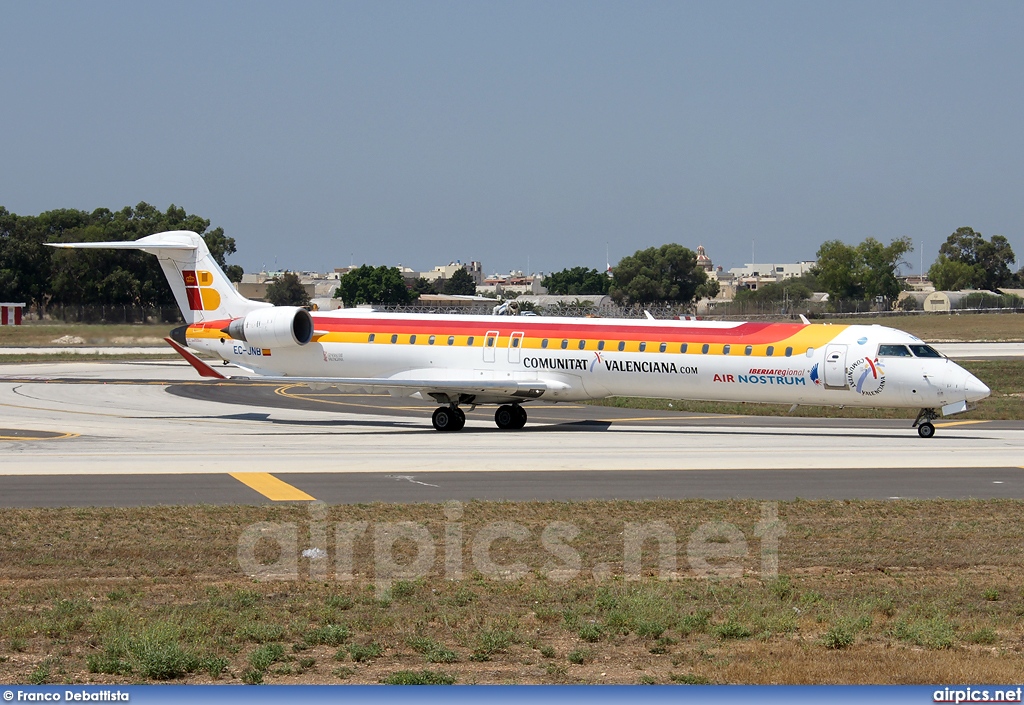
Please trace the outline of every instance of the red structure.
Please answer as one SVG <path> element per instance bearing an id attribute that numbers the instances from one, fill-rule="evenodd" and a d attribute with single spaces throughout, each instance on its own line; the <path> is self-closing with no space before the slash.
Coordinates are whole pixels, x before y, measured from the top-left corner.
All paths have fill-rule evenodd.
<path id="1" fill-rule="evenodd" d="M 22 311 L 25 305 L 24 303 L 0 303 L 0 325 L 21 325 L 22 321 Z"/>

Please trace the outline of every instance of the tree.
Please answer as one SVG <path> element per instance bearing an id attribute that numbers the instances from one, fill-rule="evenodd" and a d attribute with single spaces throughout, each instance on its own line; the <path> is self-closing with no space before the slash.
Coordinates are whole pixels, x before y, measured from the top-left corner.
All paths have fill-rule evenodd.
<path id="1" fill-rule="evenodd" d="M 860 300 L 864 298 L 863 277 L 863 263 L 857 249 L 837 240 L 831 240 L 822 244 L 817 251 L 817 260 L 813 272 L 823 290 L 829 293 L 831 302 L 839 300 Z"/>
<path id="2" fill-rule="evenodd" d="M 857 301 L 880 296 L 893 301 L 901 289 L 897 275 L 899 267 L 905 264 L 902 257 L 913 249 L 911 240 L 907 237 L 895 239 L 888 245 L 884 245 L 871 236 L 855 247 L 837 240 L 827 241 L 821 245 L 817 253 L 817 262 L 811 273 L 816 277 L 819 286 L 830 294 L 830 306 L 835 307 L 842 301 Z"/>
<path id="3" fill-rule="evenodd" d="M 794 304 L 811 298 L 813 290 L 797 278 L 780 282 L 774 282 L 762 285 L 755 289 L 744 289 L 737 292 L 734 301 L 741 303 L 745 302 L 766 303 L 776 303 L 788 301 Z"/>
<path id="4" fill-rule="evenodd" d="M 157 259 L 137 251 L 115 250 L 90 250 L 73 253 L 44 247 L 44 243 L 81 241 L 88 242 L 130 240 L 165 230 L 193 230 L 203 236 L 215 258 L 233 280 L 241 280 L 241 267 L 226 265 L 224 257 L 236 251 L 235 240 L 225 237 L 221 227 L 208 232 L 209 221 L 172 204 L 164 213 L 143 201 L 133 208 L 127 207 L 115 212 L 103 207 L 90 212 L 72 209 L 51 210 L 35 216 L 17 216 L 0 207 L 0 290 L 41 310 L 50 302 L 72 304 L 130 304 L 153 307 L 174 305 L 175 301 Z"/>
<path id="5" fill-rule="evenodd" d="M 565 269 L 559 272 L 555 272 L 544 278 L 542 284 L 547 290 L 549 294 L 562 295 L 602 295 L 607 294 L 611 287 L 612 279 L 605 274 L 595 269 L 579 266 Z"/>
<path id="6" fill-rule="evenodd" d="M 897 277 L 899 268 L 907 263 L 902 258 L 907 253 L 913 251 L 912 239 L 906 237 L 895 239 L 888 245 L 884 245 L 872 237 L 869 237 L 856 248 L 864 264 L 863 275 L 863 285 L 865 297 L 872 299 L 880 296 L 888 300 L 896 300 L 901 290 L 901 285 Z"/>
<path id="7" fill-rule="evenodd" d="M 624 257 L 616 266 L 610 292 L 613 299 L 621 305 L 643 304 L 657 302 L 668 302 L 685 305 L 693 304 L 699 297 L 717 289 L 717 281 L 709 284 L 706 272 L 697 265 L 695 252 L 675 243 L 639 251 L 630 256 Z"/>
<path id="8" fill-rule="evenodd" d="M 425 294 L 437 294 L 436 282 L 430 281 L 423 277 L 419 277 L 413 281 L 411 291 L 417 296 Z"/>
<path id="9" fill-rule="evenodd" d="M 7 301 L 24 302 L 42 312 L 50 298 L 50 260 L 53 249 L 43 246 L 47 235 L 35 222 L 35 218 L 17 216 L 0 206 L 0 297 Z"/>
<path id="10" fill-rule="evenodd" d="M 294 273 L 287 271 L 269 284 L 266 291 L 266 300 L 276 306 L 307 306 L 310 302 L 310 298 L 305 288 L 301 283 L 298 276 Z"/>
<path id="11" fill-rule="evenodd" d="M 354 306 L 365 303 L 374 304 L 401 304 L 408 303 L 413 299 L 413 295 L 406 287 L 400 271 L 394 267 L 379 266 L 375 268 L 367 265 L 363 265 L 341 276 L 335 296 L 342 299 L 346 307 Z"/>
<path id="12" fill-rule="evenodd" d="M 946 239 L 940 248 L 940 257 L 933 266 L 940 265 L 937 273 L 944 283 L 960 283 L 960 288 L 993 289 L 1013 285 L 1016 280 L 1011 268 L 1015 261 L 1015 256 L 1007 239 L 1000 235 L 995 235 L 988 241 L 971 227 L 960 227 Z M 973 274 L 966 285 L 962 284 L 969 271 L 964 267 L 951 267 L 946 262 L 955 262 L 972 268 Z M 948 290 L 936 284 L 936 288 Z"/>
<path id="13" fill-rule="evenodd" d="M 946 255 L 942 253 L 928 271 L 928 278 L 938 291 L 956 291 L 975 288 L 975 282 L 981 279 L 977 265 L 971 265 L 961 261 L 951 259 Z"/>
<path id="14" fill-rule="evenodd" d="M 465 268 L 460 268 L 455 271 L 451 277 L 445 283 L 443 289 L 443 294 L 454 295 L 467 295 L 472 296 L 476 294 L 476 284 L 473 278 Z"/>

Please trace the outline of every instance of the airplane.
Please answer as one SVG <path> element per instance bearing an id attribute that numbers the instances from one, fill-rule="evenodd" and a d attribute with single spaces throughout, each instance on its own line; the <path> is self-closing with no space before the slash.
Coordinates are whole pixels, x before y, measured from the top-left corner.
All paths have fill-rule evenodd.
<path id="1" fill-rule="evenodd" d="M 499 429 L 522 429 L 528 420 L 524 404 L 531 401 L 570 402 L 625 396 L 725 402 L 750 402 L 851 407 L 918 408 L 913 427 L 923 439 L 934 436 L 936 418 L 966 411 L 991 393 L 985 383 L 913 335 L 886 326 L 766 322 L 723 322 L 691 319 L 677 320 L 585 318 L 387 313 L 348 308 L 325 312 L 248 300 L 240 295 L 214 260 L 201 236 L 191 231 L 168 231 L 125 242 L 50 243 L 51 247 L 137 249 L 157 256 L 186 322 L 164 339 L 205 377 L 228 378 L 189 350 L 210 354 L 262 380 L 373 394 L 386 393 L 437 404 L 431 422 L 438 431 L 460 431 L 465 424 L 464 406 L 497 405 L 494 420 Z"/>

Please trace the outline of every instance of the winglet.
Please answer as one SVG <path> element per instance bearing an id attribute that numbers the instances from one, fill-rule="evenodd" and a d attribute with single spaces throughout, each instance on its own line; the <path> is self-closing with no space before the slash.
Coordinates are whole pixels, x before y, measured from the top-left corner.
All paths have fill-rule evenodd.
<path id="1" fill-rule="evenodd" d="M 204 377 L 222 379 L 227 379 L 227 377 L 214 369 L 205 362 L 169 337 L 163 339 L 192 366 L 196 369 L 200 376 Z"/>

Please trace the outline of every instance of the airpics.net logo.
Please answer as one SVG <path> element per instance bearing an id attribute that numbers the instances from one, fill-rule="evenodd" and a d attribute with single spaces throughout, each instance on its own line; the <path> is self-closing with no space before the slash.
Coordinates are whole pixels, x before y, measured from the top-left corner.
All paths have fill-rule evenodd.
<path id="1" fill-rule="evenodd" d="M 637 581 L 657 567 L 656 576 L 663 580 L 718 577 L 737 578 L 744 574 L 743 560 L 759 558 L 759 574 L 764 580 L 778 577 L 779 540 L 786 532 L 775 502 L 762 502 L 760 517 L 749 537 L 736 525 L 721 521 L 702 522 L 695 530 L 681 535 L 667 520 L 623 521 L 621 533 L 621 561 L 585 563 L 583 553 L 585 532 L 572 522 L 554 521 L 533 529 L 515 521 L 492 521 L 467 531 L 462 502 L 451 501 L 444 504 L 444 520 L 439 531 L 419 522 L 328 522 L 328 506 L 321 502 L 311 503 L 308 528 L 296 522 L 258 522 L 245 528 L 238 539 L 237 560 L 243 573 L 260 580 L 293 581 L 301 579 L 351 581 L 359 577 L 371 578 L 380 592 L 386 592 L 393 581 L 418 579 L 433 575 L 459 581 L 469 573 L 499 580 L 518 580 L 533 572 L 557 583 L 581 578 L 602 581 L 618 575 L 629 581 Z M 680 544 L 685 548 L 685 561 L 678 559 Z M 520 558 L 533 555 L 532 567 Z"/>
<path id="2" fill-rule="evenodd" d="M 213 288 L 214 277 L 212 272 L 203 270 L 183 270 L 182 275 L 189 307 L 192 311 L 214 310 L 220 307 L 221 299 L 220 294 Z"/>

